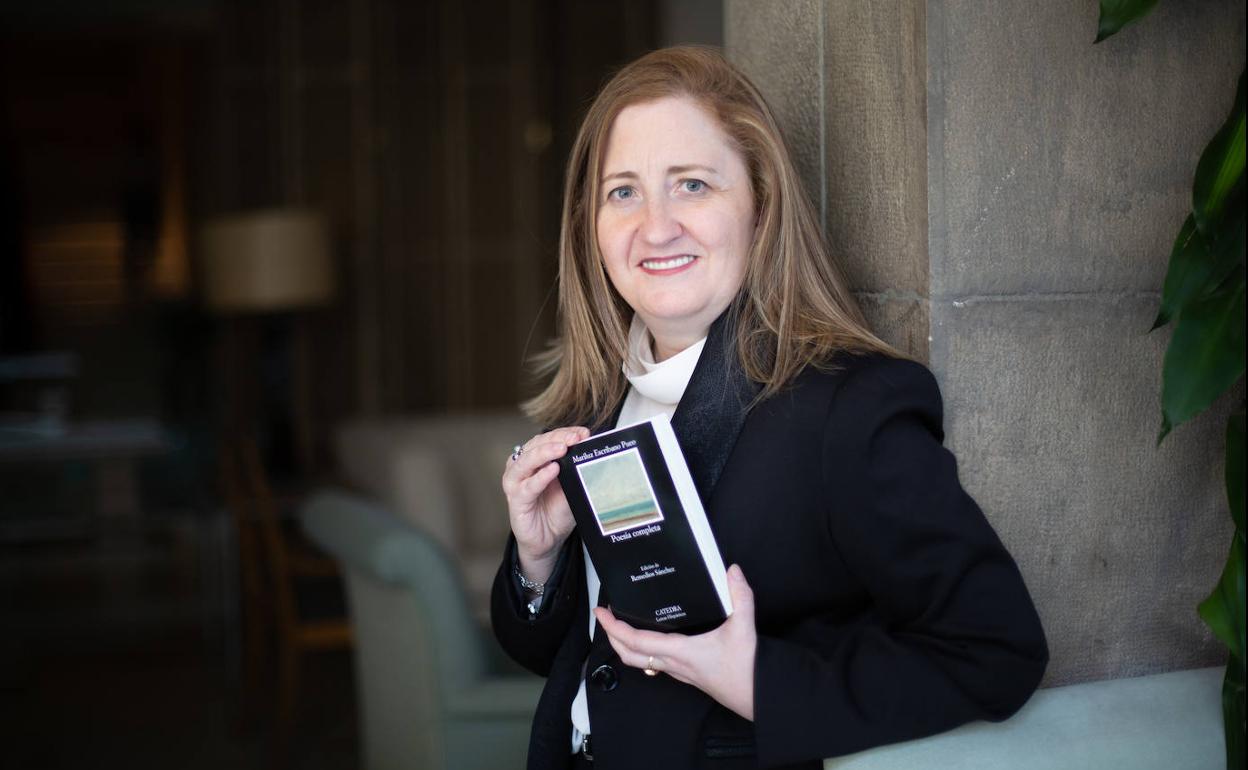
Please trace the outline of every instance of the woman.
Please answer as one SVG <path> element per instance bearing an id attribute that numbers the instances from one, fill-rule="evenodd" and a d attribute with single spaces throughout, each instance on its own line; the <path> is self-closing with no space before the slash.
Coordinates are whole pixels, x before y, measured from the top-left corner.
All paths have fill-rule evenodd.
<path id="1" fill-rule="evenodd" d="M 518 662 L 548 679 L 536 713 L 529 749 L 529 768 L 821 767 L 821 758 L 932 734 L 974 719 L 1004 719 L 1020 707 L 1038 684 L 1048 658 L 1042 630 L 1018 570 L 977 507 L 959 486 L 953 457 L 942 447 L 941 400 L 933 377 L 871 334 L 834 266 L 770 111 L 753 85 L 714 50 L 684 47 L 653 52 L 619 71 L 588 111 L 569 160 L 560 246 L 560 337 L 551 359 L 552 381 L 527 409 L 545 425 L 560 426 L 517 447 L 502 474 L 513 535 L 494 585 L 491 614 L 497 639 Z M 592 433 L 658 414 L 669 413 L 729 570 L 734 613 L 718 629 L 696 636 L 638 631 L 612 616 L 559 487 L 555 460 Z"/>

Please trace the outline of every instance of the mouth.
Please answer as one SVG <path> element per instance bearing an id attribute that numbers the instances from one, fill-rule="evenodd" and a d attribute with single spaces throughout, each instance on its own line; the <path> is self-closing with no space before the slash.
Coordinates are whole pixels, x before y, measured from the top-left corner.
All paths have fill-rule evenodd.
<path id="1" fill-rule="evenodd" d="M 639 265 L 646 273 L 667 275 L 678 272 L 692 265 L 698 258 L 693 255 L 684 254 L 670 257 L 644 259 Z"/>

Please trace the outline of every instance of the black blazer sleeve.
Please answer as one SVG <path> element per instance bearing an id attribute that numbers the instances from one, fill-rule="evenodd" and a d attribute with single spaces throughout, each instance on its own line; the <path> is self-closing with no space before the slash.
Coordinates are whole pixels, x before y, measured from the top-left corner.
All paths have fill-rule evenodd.
<path id="1" fill-rule="evenodd" d="M 1016 565 L 977 506 L 959 484 L 954 456 L 942 446 L 942 404 L 934 377 L 921 365 L 893 359 L 877 359 L 847 374 L 830 403 L 823 434 L 822 481 L 829 533 L 837 551 L 870 597 L 861 612 L 847 620 L 816 616 L 803 620 L 782 637 L 759 637 L 755 667 L 755 730 L 761 766 L 847 754 L 878 745 L 930 735 L 976 719 L 1002 720 L 1018 710 L 1038 685 L 1047 662 L 1047 648 L 1037 614 Z"/>
<path id="2" fill-rule="evenodd" d="M 531 618 L 512 570 L 517 558 L 514 536 L 509 536 L 503 559 L 492 586 L 490 613 L 493 631 L 504 651 L 519 664 L 541 676 L 549 676 L 552 664 L 573 620 L 577 614 L 576 609 L 587 601 L 583 562 L 579 537 L 573 534 L 564 543 L 551 576 L 547 581 L 543 600 L 536 615 Z"/>

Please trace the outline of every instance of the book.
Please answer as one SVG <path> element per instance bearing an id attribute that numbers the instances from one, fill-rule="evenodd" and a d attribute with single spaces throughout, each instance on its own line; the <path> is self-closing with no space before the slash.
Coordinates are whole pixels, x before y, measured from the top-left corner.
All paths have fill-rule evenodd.
<path id="1" fill-rule="evenodd" d="M 572 446 L 560 461 L 559 480 L 578 526 L 579 532 L 608 597 L 614 615 L 636 627 L 667 632 L 697 633 L 717 626 L 733 612 L 725 567 L 702 503 L 667 415 L 659 415 L 649 420 L 598 434 Z"/>

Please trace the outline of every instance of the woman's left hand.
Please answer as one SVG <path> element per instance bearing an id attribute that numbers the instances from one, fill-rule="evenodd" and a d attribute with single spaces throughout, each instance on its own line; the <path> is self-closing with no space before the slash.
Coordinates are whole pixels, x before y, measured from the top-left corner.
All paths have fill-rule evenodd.
<path id="1" fill-rule="evenodd" d="M 734 610 L 732 615 L 716 629 L 695 636 L 639 630 L 616 618 L 609 609 L 600 607 L 594 610 L 596 619 L 608 636 L 610 643 L 624 664 L 641 669 L 651 668 L 702 690 L 724 706 L 748 720 L 754 719 L 753 682 L 757 635 L 755 627 L 753 594 L 739 566 L 734 564 L 728 570 L 729 590 Z"/>

